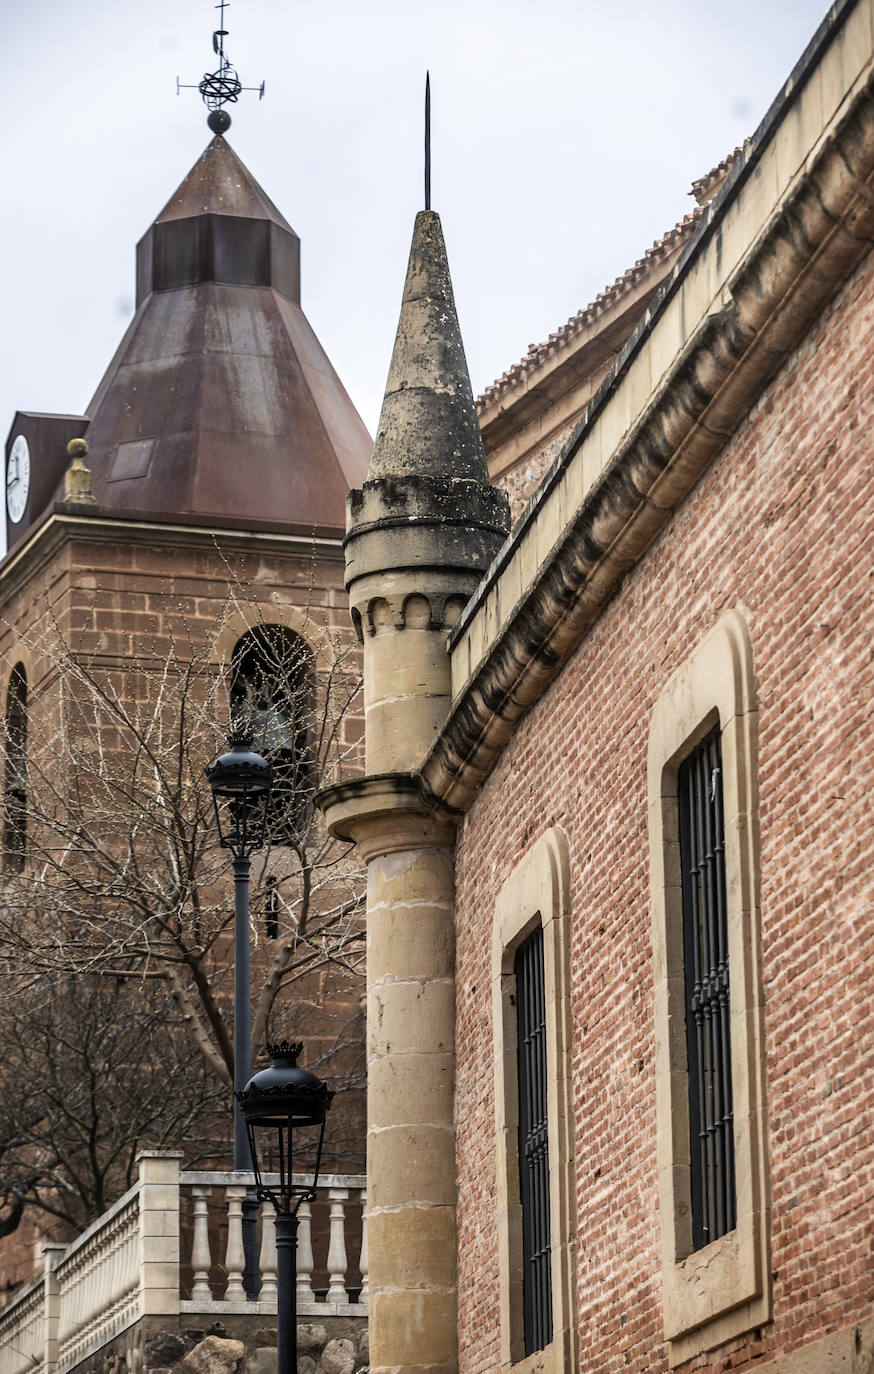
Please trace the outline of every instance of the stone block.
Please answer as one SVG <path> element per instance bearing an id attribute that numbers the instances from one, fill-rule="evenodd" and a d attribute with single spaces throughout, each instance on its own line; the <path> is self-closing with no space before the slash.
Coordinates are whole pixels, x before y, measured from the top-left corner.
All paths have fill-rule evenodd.
<path id="1" fill-rule="evenodd" d="M 451 1365 L 457 1354 L 456 1302 L 455 1293 L 421 1291 L 414 1294 L 404 1293 L 375 1294 L 371 1297 L 370 1320 L 371 1359 L 376 1368 L 398 1366 L 405 1367 Z"/>
<path id="2" fill-rule="evenodd" d="M 454 872 L 450 853 L 442 848 L 420 848 L 386 855 L 375 860 L 369 865 L 368 882 L 368 912 L 378 905 L 393 906 L 403 913 L 406 903 L 451 901 L 454 890 Z"/>
<path id="3" fill-rule="evenodd" d="M 213 1335 L 209 1335 L 190 1351 L 178 1365 L 179 1374 L 235 1374 L 244 1356 L 244 1343 L 239 1340 L 226 1339 Z"/>
<path id="4" fill-rule="evenodd" d="M 277 1351 L 274 1344 L 274 1347 L 262 1346 L 255 1350 L 246 1361 L 245 1374 L 276 1374 L 277 1366 Z"/>
<path id="5" fill-rule="evenodd" d="M 319 1370 L 324 1374 L 353 1374 L 356 1362 L 355 1345 L 351 1339 L 345 1338 L 339 1338 L 329 1341 L 322 1353 L 319 1363 Z"/>
<path id="6" fill-rule="evenodd" d="M 369 976 L 372 984 L 386 978 L 402 978 L 428 975 L 451 976 L 454 970 L 455 954 L 455 937 L 452 902 L 448 900 L 444 902 L 419 901 L 415 906 L 370 906 L 368 912 L 368 934 Z"/>
<path id="7" fill-rule="evenodd" d="M 143 1347 L 143 1358 L 145 1366 L 151 1369 L 173 1365 L 185 1355 L 188 1348 L 188 1342 L 177 1332 L 166 1330 L 156 1332 L 147 1338 Z"/>
<path id="8" fill-rule="evenodd" d="M 402 1206 L 413 1201 L 441 1206 L 455 1204 L 455 1158 L 454 1127 L 449 1123 L 445 1126 L 401 1126 L 368 1133 L 368 1204 L 371 1215 L 376 1208 Z"/>
<path id="9" fill-rule="evenodd" d="M 314 1354 L 318 1356 L 327 1343 L 328 1338 L 326 1329 L 324 1325 L 313 1323 L 298 1323 L 298 1353 Z"/>
<path id="10" fill-rule="evenodd" d="M 368 1112 L 371 1127 L 378 1128 L 402 1123 L 422 1124 L 453 1119 L 455 1057 L 452 1052 L 428 1056 L 429 1074 L 423 1078 L 421 1056 L 394 1053 L 389 1057 L 371 1058 L 368 1067 Z"/>
<path id="11" fill-rule="evenodd" d="M 369 1279 L 372 1291 L 393 1288 L 412 1290 L 425 1286 L 451 1288 L 456 1282 L 456 1248 L 455 1217 L 454 1208 L 416 1208 L 372 1214 L 368 1222 L 370 1265 Z"/>
<path id="12" fill-rule="evenodd" d="M 383 984 L 370 990 L 368 1001 L 368 1037 L 371 1054 L 377 1056 L 390 1054 L 394 1048 L 408 1054 L 444 1053 L 452 1049 L 454 1038 L 455 1008 L 455 984 L 451 978 L 427 981 L 418 980 Z M 424 1079 L 428 1076 L 428 1066 L 423 1062 L 421 1071 Z"/>

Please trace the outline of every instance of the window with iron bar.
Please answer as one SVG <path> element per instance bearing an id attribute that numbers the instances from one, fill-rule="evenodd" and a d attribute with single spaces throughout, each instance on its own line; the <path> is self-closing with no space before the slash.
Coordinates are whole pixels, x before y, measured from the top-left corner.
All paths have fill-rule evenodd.
<path id="1" fill-rule="evenodd" d="M 736 1227 L 736 1204 L 730 1028 L 730 999 L 725 867 L 725 846 L 720 731 L 717 725 L 681 765 L 678 777 L 689 1093 L 692 1248 L 698 1250 Z"/>
<path id="2" fill-rule="evenodd" d="M 549 1167 L 547 1105 L 547 1059 L 543 929 L 540 925 L 517 949 L 514 964 L 517 998 L 519 1101 L 519 1164 L 522 1219 L 524 1338 L 526 1355 L 544 1349 L 552 1339 L 552 1308 Z"/>

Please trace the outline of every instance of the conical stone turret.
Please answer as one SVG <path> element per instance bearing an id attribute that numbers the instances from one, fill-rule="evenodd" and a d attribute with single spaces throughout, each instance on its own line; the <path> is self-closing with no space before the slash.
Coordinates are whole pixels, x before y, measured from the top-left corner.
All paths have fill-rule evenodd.
<path id="1" fill-rule="evenodd" d="M 398 331 L 380 423 L 366 483 L 348 496 L 347 578 L 353 617 L 364 644 L 366 775 L 322 794 L 322 805 L 332 833 L 355 841 L 368 866 L 368 1206 L 370 1361 L 374 1374 L 453 1374 L 457 1367 L 455 1132 L 455 935 L 453 857 L 455 815 L 433 800 L 416 773 L 450 708 L 449 632 L 508 531 L 508 498 L 489 483 L 438 216 L 428 211 L 417 215 Z"/>
<path id="2" fill-rule="evenodd" d="M 490 484 L 458 321 L 439 216 L 428 210 L 417 215 L 397 334 L 375 446 L 364 488 L 348 495 L 347 582 L 355 625 L 365 644 L 366 770 L 384 772 L 414 769 L 421 761 L 449 707 L 449 661 L 445 638 L 510 528 L 507 495 Z"/>

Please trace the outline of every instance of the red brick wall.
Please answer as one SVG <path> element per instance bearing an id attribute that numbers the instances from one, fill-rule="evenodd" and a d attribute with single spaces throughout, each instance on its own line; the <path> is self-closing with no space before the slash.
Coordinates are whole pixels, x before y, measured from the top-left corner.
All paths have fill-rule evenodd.
<path id="1" fill-rule="evenodd" d="M 661 1324 L 660 1243 L 656 1174 L 653 1012 L 645 758 L 652 705 L 670 675 L 728 607 L 742 608 L 751 629 L 759 700 L 761 875 L 774 1286 L 774 1322 L 683 1367 L 742 1371 L 870 1313 L 874 1292 L 874 1130 L 874 997 L 872 770 L 874 670 L 874 261 L 869 260 L 846 287 L 623 587 L 546 697 L 523 722 L 462 828 L 458 884 L 458 1073 L 461 1368 L 464 1374 L 499 1368 L 490 966 L 491 922 L 496 891 L 529 844 L 547 825 L 560 824 L 569 836 L 572 880 L 573 1068 L 577 1187 L 580 1368 L 591 1372 L 668 1369 Z"/>

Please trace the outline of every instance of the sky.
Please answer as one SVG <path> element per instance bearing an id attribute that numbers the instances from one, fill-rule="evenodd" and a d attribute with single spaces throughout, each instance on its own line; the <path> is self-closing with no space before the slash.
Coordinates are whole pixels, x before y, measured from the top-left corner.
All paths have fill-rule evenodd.
<path id="1" fill-rule="evenodd" d="M 302 239 L 302 306 L 370 431 L 375 430 L 391 353 L 415 212 L 422 207 L 423 88 L 426 67 L 432 82 L 432 206 L 441 214 L 474 390 L 479 392 L 587 303 L 694 206 L 689 186 L 755 130 L 826 12 L 822 0 L 497 0 L 235 0 L 225 9 L 226 51 L 245 85 L 267 84 L 264 98 L 242 94 L 227 138 Z M 0 217 L 0 287 L 3 305 L 0 344 L 0 427 L 6 437 L 16 409 L 83 414 L 134 311 L 134 247 L 211 137 L 197 90 L 176 91 L 176 80 L 194 83 L 217 65 L 210 38 L 219 21 L 211 0 L 2 0 L 5 210 Z"/>

